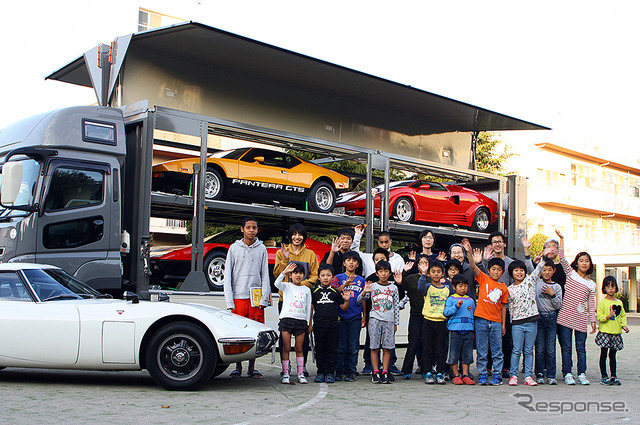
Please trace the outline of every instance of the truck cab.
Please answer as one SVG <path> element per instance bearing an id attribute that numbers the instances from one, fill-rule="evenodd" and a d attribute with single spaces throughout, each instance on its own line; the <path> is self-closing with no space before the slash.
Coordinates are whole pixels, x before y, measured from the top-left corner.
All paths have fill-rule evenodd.
<path id="1" fill-rule="evenodd" d="M 62 109 L 34 116 L 14 124 L 0 131 L 0 159 L 2 166 L 0 205 L 0 262 L 34 262 L 55 265 L 68 271 L 98 290 L 120 290 L 122 286 L 121 239 L 122 172 L 126 151 L 125 128 L 121 110 L 107 107 L 85 106 Z"/>

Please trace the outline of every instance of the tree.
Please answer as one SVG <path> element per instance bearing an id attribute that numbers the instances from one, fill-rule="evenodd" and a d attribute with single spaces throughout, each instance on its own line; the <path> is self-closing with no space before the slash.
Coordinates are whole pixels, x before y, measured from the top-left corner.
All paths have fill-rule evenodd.
<path id="1" fill-rule="evenodd" d="M 515 154 L 510 152 L 510 146 L 500 140 L 491 132 L 479 132 L 476 143 L 476 156 L 477 170 L 483 172 L 487 173 L 503 175 L 504 169 L 504 163 Z M 496 151 L 498 146 L 504 143 L 504 149 L 499 155 Z"/>
<path id="2" fill-rule="evenodd" d="M 535 258 L 543 250 L 544 244 L 549 237 L 541 233 L 536 233 L 529 238 L 529 242 L 531 242 L 531 245 L 529 249 L 531 258 Z"/>

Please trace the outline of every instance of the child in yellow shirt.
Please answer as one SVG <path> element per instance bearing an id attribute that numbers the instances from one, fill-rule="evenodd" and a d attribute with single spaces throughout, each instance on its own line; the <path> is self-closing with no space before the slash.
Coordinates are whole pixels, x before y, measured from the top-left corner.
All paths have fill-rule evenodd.
<path id="1" fill-rule="evenodd" d="M 624 347 L 621 334 L 623 330 L 628 333 L 627 321 L 625 312 L 621 301 L 614 296 L 618 291 L 618 286 L 615 277 L 611 276 L 606 276 L 603 281 L 601 292 L 607 296 L 597 305 L 597 318 L 599 322 L 599 331 L 595 339 L 596 344 L 601 347 L 601 351 L 599 364 L 602 378 L 601 385 L 622 385 L 616 374 L 616 353 Z M 609 358 L 611 378 L 608 377 L 606 371 L 606 364 L 607 352 Z"/>

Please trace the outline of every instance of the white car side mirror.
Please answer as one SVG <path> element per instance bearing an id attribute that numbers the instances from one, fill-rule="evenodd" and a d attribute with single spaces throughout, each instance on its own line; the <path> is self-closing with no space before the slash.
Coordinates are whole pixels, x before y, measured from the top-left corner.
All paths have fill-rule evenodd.
<path id="1" fill-rule="evenodd" d="M 14 203 L 19 195 L 22 182 L 23 172 L 23 166 L 22 162 L 7 162 L 2 167 L 2 179 L 0 185 L 0 202 L 5 205 Z"/>

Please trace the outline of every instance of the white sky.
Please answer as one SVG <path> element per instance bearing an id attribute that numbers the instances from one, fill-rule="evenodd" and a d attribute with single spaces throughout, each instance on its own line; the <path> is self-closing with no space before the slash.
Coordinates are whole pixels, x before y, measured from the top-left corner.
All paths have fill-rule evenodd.
<path id="1" fill-rule="evenodd" d="M 44 82 L 44 77 L 96 45 L 137 30 L 137 10 L 138 6 L 201 22 L 231 32 L 518 118 L 554 128 L 551 132 L 505 132 L 501 136 L 511 144 L 521 141 L 554 142 L 579 149 L 585 145 L 598 145 L 609 150 L 606 155 L 624 154 L 621 161 L 636 166 L 640 149 L 640 136 L 634 125 L 640 116 L 640 2 L 631 0 L 591 1 L 568 0 L 508 1 L 434 1 L 327 0 L 320 2 L 293 1 L 131 0 L 6 1 L 0 4 L 0 80 L 3 86 L 0 108 L 0 128 L 24 117 L 58 107 L 96 102 L 92 91 L 53 81 Z"/>

